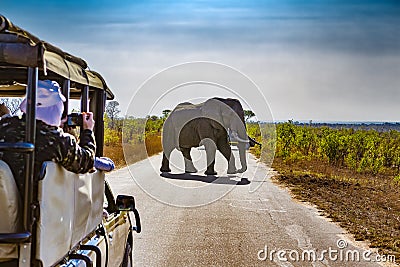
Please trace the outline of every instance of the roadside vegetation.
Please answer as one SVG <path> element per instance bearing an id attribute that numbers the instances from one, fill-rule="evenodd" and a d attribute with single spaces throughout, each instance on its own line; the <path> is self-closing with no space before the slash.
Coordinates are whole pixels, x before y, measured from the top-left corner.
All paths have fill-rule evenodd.
<path id="1" fill-rule="evenodd" d="M 116 165 L 116 168 L 120 168 L 139 161 L 162 151 L 161 136 L 161 132 L 164 120 L 168 114 L 167 111 L 162 117 L 150 116 L 143 118 L 125 117 L 127 118 L 118 117 L 119 112 L 117 101 L 112 101 L 107 104 L 105 118 L 104 117 L 105 129 L 105 138 L 104 155 L 112 159 Z M 124 151 L 127 156 L 125 159 L 124 155 Z"/>
<path id="2" fill-rule="evenodd" d="M 273 178 L 279 183 L 286 185 L 298 199 L 316 205 L 324 215 L 336 222 L 353 234 L 356 240 L 369 241 L 372 248 L 378 248 L 381 255 L 395 255 L 396 259 L 400 260 L 400 132 L 394 130 L 382 132 L 375 130 L 334 129 L 309 125 L 296 125 L 292 121 L 276 124 L 276 144 L 275 157 L 272 165 L 280 174 Z M 272 141 L 265 138 L 268 125 L 261 125 L 261 132 L 259 125 L 251 122 L 247 127 L 249 132 L 256 134 L 256 140 L 263 144 L 263 152 L 258 146 L 251 151 L 257 156 L 262 156 L 261 160 L 268 161 L 269 157 L 265 158 L 264 143 L 267 149 Z"/>
<path id="3" fill-rule="evenodd" d="M 262 144 L 262 149 L 256 145 L 250 152 L 278 171 L 279 175 L 273 178 L 275 182 L 287 186 L 297 199 L 314 204 L 320 209 L 322 214 L 334 221 L 354 235 L 355 239 L 369 242 L 371 247 L 378 249 L 381 255 L 393 255 L 400 260 L 400 132 L 392 130 L 388 131 L 321 127 L 317 125 L 297 125 L 291 121 L 277 124 L 259 124 L 248 120 L 254 115 L 249 112 L 246 117 L 248 134 Z M 166 109 L 161 117 L 151 116 L 144 118 L 122 118 L 117 116 L 119 112 L 117 103 L 109 102 L 105 119 L 105 155 L 113 159 L 118 168 L 134 163 L 162 151 L 161 134 L 164 121 L 170 111 Z M 128 158 L 124 157 L 124 149 Z"/>

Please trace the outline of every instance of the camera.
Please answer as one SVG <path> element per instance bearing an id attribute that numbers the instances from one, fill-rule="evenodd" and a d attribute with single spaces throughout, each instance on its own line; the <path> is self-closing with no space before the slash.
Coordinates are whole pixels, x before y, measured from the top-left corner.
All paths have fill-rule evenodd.
<path id="1" fill-rule="evenodd" d="M 83 115 L 80 113 L 72 113 L 68 115 L 67 116 L 67 125 L 70 126 L 82 126 L 83 124 Z"/>

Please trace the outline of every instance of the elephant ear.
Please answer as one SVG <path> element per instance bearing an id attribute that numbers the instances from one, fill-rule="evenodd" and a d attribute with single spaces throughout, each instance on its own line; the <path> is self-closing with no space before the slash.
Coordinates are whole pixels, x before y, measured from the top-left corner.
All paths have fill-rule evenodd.
<path id="1" fill-rule="evenodd" d="M 202 116 L 213 120 L 217 122 L 222 125 L 226 125 L 224 122 L 222 113 L 224 108 L 223 105 L 225 105 L 225 104 L 218 100 L 214 99 L 210 99 L 205 102 L 204 103 L 201 108 L 201 112 Z"/>

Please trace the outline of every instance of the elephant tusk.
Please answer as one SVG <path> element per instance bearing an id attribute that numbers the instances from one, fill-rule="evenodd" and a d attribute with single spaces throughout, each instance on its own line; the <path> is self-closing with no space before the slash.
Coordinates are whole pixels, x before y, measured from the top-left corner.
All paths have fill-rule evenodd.
<path id="1" fill-rule="evenodd" d="M 236 141 L 243 143 L 249 143 L 249 139 L 244 139 L 240 138 L 238 134 L 235 132 L 234 133 L 233 131 L 232 136 L 235 142 Z"/>
<path id="2" fill-rule="evenodd" d="M 236 137 L 236 139 L 238 142 L 245 143 L 249 143 L 249 142 L 248 138 L 247 140 L 239 138 L 240 137 Z"/>

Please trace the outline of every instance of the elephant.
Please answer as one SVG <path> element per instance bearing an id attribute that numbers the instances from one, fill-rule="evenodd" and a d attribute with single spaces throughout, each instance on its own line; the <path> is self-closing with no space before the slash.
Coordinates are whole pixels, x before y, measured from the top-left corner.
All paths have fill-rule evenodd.
<path id="1" fill-rule="evenodd" d="M 190 153 L 192 147 L 198 147 L 204 144 L 207 157 L 207 168 L 205 172 L 206 175 L 215 175 L 217 174 L 214 168 L 216 149 L 220 151 L 228 162 L 227 174 L 241 173 L 247 171 L 246 153 L 246 149 L 250 141 L 246 132 L 246 127 L 244 117 L 244 112 L 241 104 L 238 99 L 227 98 L 227 99 L 215 97 L 207 100 L 199 104 L 193 104 L 189 102 L 182 103 L 177 105 L 164 122 L 162 135 L 163 155 L 162 165 L 160 169 L 161 172 L 171 172 L 169 165 L 169 158 L 172 151 L 176 148 L 183 154 L 186 173 L 195 173 L 198 171 L 193 164 Z M 235 159 L 229 141 L 228 133 L 229 131 L 237 143 L 239 152 L 241 168 L 236 170 Z"/>

